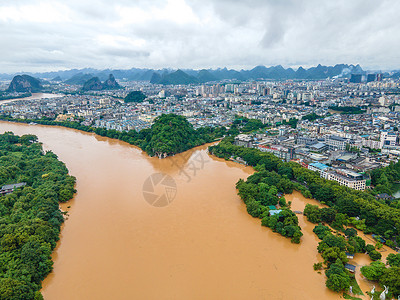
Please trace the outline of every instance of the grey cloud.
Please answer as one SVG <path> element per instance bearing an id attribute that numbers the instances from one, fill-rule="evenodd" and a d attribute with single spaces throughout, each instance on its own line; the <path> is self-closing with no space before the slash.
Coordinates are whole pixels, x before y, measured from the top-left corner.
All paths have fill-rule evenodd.
<path id="1" fill-rule="evenodd" d="M 249 68 L 259 64 L 272 65 L 281 64 L 287 66 L 346 63 L 359 63 L 364 67 L 391 69 L 399 68 L 400 24 L 397 13 L 400 9 L 400 2 L 393 0 L 374 1 L 370 0 L 280 0 L 184 0 L 191 7 L 196 19 L 178 23 L 180 16 L 157 18 L 151 14 L 153 8 L 162 9 L 167 1 L 156 0 L 144 1 L 74 0 L 64 1 L 54 0 L 30 1 L 16 0 L 5 4 L 0 3 L 0 58 L 0 71 L 9 72 L 31 69 L 51 69 L 81 67 L 110 68 L 150 67 L 197 68 L 222 67 Z M 67 19 L 46 23 L 31 21 L 25 18 L 2 20 L 1 15 L 1 6 L 21 7 L 27 4 L 31 5 L 40 3 L 65 5 L 68 9 L 62 13 Z M 151 15 L 142 22 L 134 22 L 121 26 L 118 7 L 138 7 Z"/>

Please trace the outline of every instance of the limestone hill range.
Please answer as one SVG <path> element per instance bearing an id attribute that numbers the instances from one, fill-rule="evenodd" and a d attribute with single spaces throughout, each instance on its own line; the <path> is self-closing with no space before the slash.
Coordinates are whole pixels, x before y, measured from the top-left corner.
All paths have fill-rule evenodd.
<path id="1" fill-rule="evenodd" d="M 308 80 L 319 80 L 328 78 L 339 77 L 349 78 L 352 73 L 359 73 L 363 74 L 366 72 L 358 65 L 339 64 L 334 66 L 319 66 L 306 69 L 301 67 L 296 70 L 289 68 L 284 68 L 280 65 L 270 67 L 258 66 L 250 70 L 241 70 L 239 71 L 225 68 L 221 69 L 204 69 L 200 70 L 186 69 L 170 70 L 172 69 L 162 69 L 158 70 L 152 69 L 139 69 L 135 68 L 127 70 L 105 70 L 85 69 L 54 72 L 36 74 L 36 76 L 43 78 L 61 77 L 65 83 L 82 85 L 88 80 L 94 77 L 105 80 L 106 74 L 112 73 L 118 80 L 147 81 L 156 84 L 168 85 L 191 84 L 199 84 L 216 81 L 227 80 L 237 80 L 239 81 L 263 79 L 268 80 L 285 80 L 289 79 Z"/>
<path id="2" fill-rule="evenodd" d="M 349 78 L 351 74 L 367 74 L 359 65 L 339 64 L 332 66 L 324 66 L 320 65 L 308 68 L 299 67 L 298 69 L 289 68 L 285 68 L 280 65 L 267 67 L 261 65 L 249 70 L 236 70 L 224 68 L 196 70 L 192 69 L 146 69 L 148 68 L 114 69 L 98 70 L 93 68 L 75 69 L 60 71 L 37 73 L 26 73 L 31 76 L 44 79 L 51 79 L 50 82 L 63 82 L 67 84 L 78 85 L 83 85 L 95 76 L 101 81 L 107 81 L 111 73 L 117 80 L 140 81 L 146 81 L 159 84 L 199 84 L 209 82 L 225 80 L 240 80 L 238 81 L 265 79 L 266 80 L 285 80 L 289 79 L 300 80 L 320 80 L 337 77 L 342 78 Z M 15 74 L 0 74 L 0 79 L 5 80 L 11 80 Z M 396 77 L 400 76 L 400 72 L 393 72 L 389 73 L 384 73 L 384 77 Z M 99 86 L 98 83 L 94 82 L 94 86 Z"/>
<path id="3" fill-rule="evenodd" d="M 83 85 L 82 90 L 87 91 L 109 90 L 114 89 L 120 89 L 121 87 L 117 82 L 112 74 L 109 74 L 109 75 L 108 79 L 103 82 L 102 83 L 98 77 L 93 77 L 86 81 Z"/>

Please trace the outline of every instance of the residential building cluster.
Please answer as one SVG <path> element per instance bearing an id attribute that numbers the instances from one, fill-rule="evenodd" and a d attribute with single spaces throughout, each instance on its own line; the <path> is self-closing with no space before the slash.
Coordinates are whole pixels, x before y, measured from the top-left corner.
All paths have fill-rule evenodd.
<path id="1" fill-rule="evenodd" d="M 233 80 L 196 85 L 175 85 L 167 86 L 142 82 L 119 82 L 124 88 L 119 90 L 80 92 L 79 87 L 62 83 L 50 86 L 58 95 L 42 95 L 15 101 L 9 100 L 0 102 L 0 114 L 16 118 L 31 119 L 47 118 L 61 120 L 74 120 L 88 126 L 125 131 L 134 130 L 138 131 L 150 127 L 156 117 L 162 114 L 171 113 L 185 116 L 195 128 L 207 126 L 224 126 L 229 128 L 236 117 L 243 117 L 260 120 L 266 127 L 250 134 L 242 134 L 236 137 L 234 143 L 272 153 L 285 161 L 295 161 L 320 173 L 322 177 L 333 180 L 355 189 L 367 189 L 370 183 L 364 173 L 398 160 L 400 153 L 399 135 L 400 121 L 400 81 L 391 79 L 371 79 L 364 82 L 352 82 L 342 79 L 331 79 L 316 81 L 256 81 L 238 82 Z M 123 98 L 132 90 L 141 90 L 147 97 L 143 103 L 124 103 Z"/>

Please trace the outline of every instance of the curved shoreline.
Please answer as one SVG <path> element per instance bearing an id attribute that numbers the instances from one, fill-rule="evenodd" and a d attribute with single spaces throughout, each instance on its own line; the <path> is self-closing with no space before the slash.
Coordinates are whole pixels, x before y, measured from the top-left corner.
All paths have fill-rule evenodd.
<path id="1" fill-rule="evenodd" d="M 258 221 L 247 214 L 245 206 L 236 193 L 234 185 L 239 178 L 247 177 L 253 172 L 253 168 L 216 158 L 206 159 L 205 168 L 197 171 L 189 183 L 181 173 L 181 168 L 190 167 L 196 154 L 206 155 L 207 144 L 163 160 L 144 155 L 142 150 L 125 142 L 56 126 L 31 126 L 15 122 L 3 122 L 4 130 L 35 131 L 41 141 L 67 164 L 69 170 L 77 179 L 77 196 L 67 204 L 71 206 L 70 216 L 62 230 L 59 243 L 53 253 L 54 271 L 44 280 L 43 289 L 45 298 L 71 299 L 73 293 L 79 298 L 122 299 L 128 295 L 138 298 L 156 299 L 166 295 L 178 299 L 218 299 L 224 298 L 236 299 L 268 297 L 273 299 L 278 297 L 308 299 L 339 299 L 338 295 L 326 289 L 323 278 L 311 269 L 316 256 L 316 236 L 312 233 L 305 235 L 302 245 L 296 245 L 266 228 L 262 228 Z M 177 198 L 169 207 L 161 210 L 153 208 L 143 201 L 140 191 L 143 177 L 152 172 L 163 172 L 173 175 L 179 187 Z M 176 289 L 178 283 L 191 289 Z M 180 166 L 172 166 L 175 159 Z M 297 278 L 308 278 L 305 283 Z M 155 283 L 158 289 L 151 288 Z"/>

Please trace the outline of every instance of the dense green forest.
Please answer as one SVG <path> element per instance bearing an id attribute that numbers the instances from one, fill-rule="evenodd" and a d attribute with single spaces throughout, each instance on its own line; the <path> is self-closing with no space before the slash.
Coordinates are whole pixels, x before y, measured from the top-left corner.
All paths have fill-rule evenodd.
<path id="1" fill-rule="evenodd" d="M 212 142 L 215 138 L 220 137 L 222 133 L 225 133 L 225 128 L 219 128 L 219 133 L 213 128 L 202 128 L 196 131 L 193 127 L 187 120 L 185 117 L 172 114 L 163 114 L 155 119 L 155 121 L 150 130 L 151 134 L 147 144 L 143 148 L 150 156 L 154 156 L 164 157 L 185 151 L 208 142 Z M 219 134 L 216 136 L 215 133 Z"/>
<path id="2" fill-rule="evenodd" d="M 64 220 L 63 215 L 59 208 L 59 202 L 65 202 L 72 198 L 75 192 L 74 188 L 75 178 L 68 175 L 68 171 L 64 164 L 58 160 L 56 155 L 49 151 L 43 152 L 41 144 L 37 142 L 36 135 L 24 135 L 20 137 L 8 132 L 0 136 L 0 186 L 16 183 L 25 182 L 25 186 L 19 188 L 9 194 L 0 196 L 0 299 L 43 299 L 39 291 L 41 287 L 41 282 L 52 269 L 51 254 L 59 238 L 60 227 Z"/>
<path id="3" fill-rule="evenodd" d="M 277 202 L 267 191 L 275 187 L 278 192 L 290 193 L 294 190 L 299 191 L 306 197 L 315 199 L 330 207 L 320 209 L 316 206 L 307 205 L 304 213 L 310 222 L 320 224 L 313 230 L 321 240 L 318 249 L 325 261 L 326 266 L 327 286 L 335 291 L 346 290 L 354 279 L 344 268 L 344 264 L 347 260 L 345 251 L 353 253 L 368 253 L 372 260 L 379 260 L 381 255 L 373 245 L 366 245 L 362 239 L 356 236 L 357 231 L 352 226 L 366 233 L 375 233 L 378 240 L 384 239 L 387 246 L 396 249 L 400 243 L 400 206 L 398 200 L 376 200 L 372 191 L 357 191 L 320 177 L 318 173 L 309 170 L 294 162 L 283 162 L 272 154 L 263 152 L 253 148 L 247 148 L 233 145 L 233 137 L 226 137 L 219 144 L 209 147 L 210 153 L 225 159 L 236 158 L 241 158 L 249 165 L 255 167 L 256 173 L 249 177 L 247 181 L 240 180 L 237 184 L 239 194 L 246 204 L 251 215 L 264 218 L 268 209 L 264 206 Z M 372 174 L 372 178 L 378 184 L 382 184 L 388 180 L 398 180 L 397 170 L 400 170 L 400 162 L 379 170 Z M 393 278 L 400 282 L 400 272 L 397 277 L 393 274 L 396 267 L 390 267 L 388 271 L 385 281 L 398 295 L 398 285 Z M 322 224 L 328 224 L 337 231 L 343 233 L 346 238 L 332 234 L 329 227 Z M 286 235 L 286 231 L 280 228 L 281 234 Z M 264 220 L 263 225 L 269 224 L 268 220 Z"/>
<path id="4" fill-rule="evenodd" d="M 206 143 L 212 142 L 219 138 L 223 137 L 225 134 L 229 134 L 225 127 L 204 127 L 196 129 L 187 121 L 185 117 L 172 114 L 163 114 L 155 119 L 154 123 L 151 128 L 142 130 L 139 132 L 132 130 L 125 132 L 121 132 L 113 129 L 97 128 L 83 125 L 75 121 L 65 121 L 59 122 L 52 119 L 45 118 L 39 119 L 14 119 L 8 116 L 0 116 L 0 120 L 28 123 L 32 122 L 44 125 L 50 125 L 61 126 L 89 132 L 93 132 L 99 135 L 120 140 L 139 147 L 151 156 L 156 156 L 163 157 L 176 154 Z"/>
<path id="5" fill-rule="evenodd" d="M 294 184 L 284 175 L 279 174 L 273 171 L 272 172 L 266 171 L 264 165 L 259 165 L 257 168 L 258 172 L 248 177 L 246 181 L 240 179 L 236 185 L 239 195 L 246 205 L 248 213 L 254 217 L 262 219 L 261 224 L 263 226 L 270 227 L 273 231 L 290 238 L 293 243 L 300 243 L 300 239 L 302 235 L 301 229 L 298 225 L 298 219 L 296 215 L 286 207 L 287 205 L 286 200 L 282 197 L 277 197 L 278 193 L 292 193 L 294 189 Z M 269 206 L 275 206 L 279 204 L 281 208 L 281 213 L 274 215 L 270 215 Z"/>
<path id="6" fill-rule="evenodd" d="M 398 200 L 392 200 L 389 204 L 382 200 L 377 200 L 372 193 L 365 191 L 357 191 L 341 185 L 334 181 L 331 181 L 321 178 L 318 173 L 309 170 L 294 162 L 282 162 L 280 159 L 269 153 L 262 152 L 256 149 L 237 146 L 233 145 L 233 137 L 227 137 L 217 145 L 210 147 L 210 152 L 219 157 L 228 159 L 232 156 L 240 157 L 244 160 L 251 166 L 264 165 L 266 170 L 270 172 L 275 172 L 288 178 L 294 185 L 294 189 L 300 191 L 304 196 L 315 199 L 333 208 L 335 215 L 341 214 L 345 216 L 344 225 L 350 222 L 354 223 L 353 219 L 358 218 L 363 222 L 363 226 L 359 225 L 359 229 L 367 233 L 374 233 L 386 239 L 386 244 L 394 249 L 400 242 L 400 208 Z M 399 168 L 400 163 L 394 165 Z"/>

